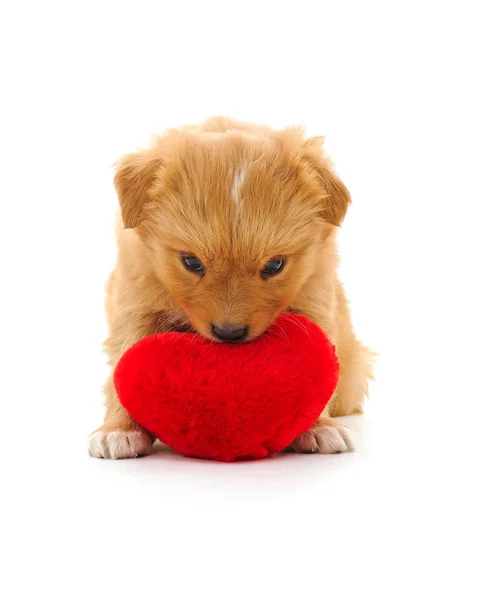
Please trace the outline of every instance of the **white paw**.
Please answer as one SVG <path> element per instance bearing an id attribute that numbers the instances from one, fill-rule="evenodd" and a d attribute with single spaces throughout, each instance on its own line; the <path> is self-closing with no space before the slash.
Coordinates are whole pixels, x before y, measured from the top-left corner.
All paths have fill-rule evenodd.
<path id="1" fill-rule="evenodd" d="M 88 443 L 89 453 L 94 457 L 115 459 L 128 458 L 132 458 L 145 455 L 149 453 L 152 447 L 152 438 L 145 430 L 123 431 L 115 431 L 107 433 L 101 430 L 91 433 L 88 439 Z"/>
<path id="2" fill-rule="evenodd" d="M 353 452 L 355 448 L 347 428 L 341 425 L 331 425 L 316 425 L 310 430 L 298 437 L 291 445 L 289 449 L 298 453 L 309 453 L 332 454 L 346 452 Z"/>

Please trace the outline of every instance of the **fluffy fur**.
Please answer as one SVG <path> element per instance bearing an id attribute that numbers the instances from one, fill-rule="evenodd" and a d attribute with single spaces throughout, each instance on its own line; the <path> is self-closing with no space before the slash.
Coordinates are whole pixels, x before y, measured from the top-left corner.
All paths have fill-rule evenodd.
<path id="1" fill-rule="evenodd" d="M 361 412 L 372 372 L 370 351 L 358 341 L 353 332 L 347 300 L 336 274 L 337 261 L 336 229 L 340 226 L 350 203 L 350 195 L 323 152 L 322 138 L 305 138 L 301 128 L 289 128 L 281 131 L 216 117 L 201 125 L 172 130 L 157 138 L 150 148 L 125 156 L 117 166 L 115 181 L 121 212 L 118 235 L 119 258 L 107 285 L 106 307 L 110 334 L 105 345 L 113 369 L 127 348 L 147 335 L 173 330 L 184 331 L 194 330 L 212 340 L 211 325 L 226 322 L 250 327 L 247 342 L 263 333 L 282 310 L 303 314 L 322 328 L 337 348 L 340 364 L 340 379 L 335 393 L 314 428 L 293 442 L 293 451 L 331 453 L 352 449 L 345 430 L 329 417 Z M 151 445 L 151 438 L 129 415 L 120 404 L 110 377 L 106 384 L 106 415 L 104 424 L 91 436 L 89 447 L 94 456 L 129 457 L 147 453 Z M 277 275 L 265 280 L 260 274 L 267 260 L 285 256 L 287 266 Z M 186 254 L 198 256 L 206 268 L 203 276 L 187 271 L 180 258 Z"/>

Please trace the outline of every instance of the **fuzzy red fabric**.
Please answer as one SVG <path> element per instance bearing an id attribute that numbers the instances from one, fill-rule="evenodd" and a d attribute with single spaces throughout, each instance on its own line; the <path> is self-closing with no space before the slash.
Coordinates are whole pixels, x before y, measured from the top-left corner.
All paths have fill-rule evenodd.
<path id="1" fill-rule="evenodd" d="M 312 426 L 333 394 L 338 381 L 339 367 L 334 348 L 324 333 L 304 316 L 283 313 L 268 331 L 254 342 L 246 344 L 224 344 L 211 342 L 199 336 L 172 332 L 144 338 L 125 353 L 115 371 L 114 381 L 121 402 L 137 422 L 171 448 L 187 456 L 224 461 L 261 458 L 285 449 L 293 440 Z"/>

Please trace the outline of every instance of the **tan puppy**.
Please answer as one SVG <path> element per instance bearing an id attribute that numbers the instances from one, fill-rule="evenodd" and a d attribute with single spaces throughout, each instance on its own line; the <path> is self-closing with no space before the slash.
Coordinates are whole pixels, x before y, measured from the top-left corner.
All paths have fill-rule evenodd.
<path id="1" fill-rule="evenodd" d="M 305 139 L 300 127 L 279 131 L 216 117 L 201 125 L 172 130 L 156 140 L 152 147 L 124 157 L 118 165 L 115 178 L 121 212 L 118 237 L 119 259 L 107 285 L 107 313 L 110 333 L 105 345 L 113 369 L 123 353 L 143 336 L 170 330 L 193 331 L 219 342 L 250 342 L 266 330 L 281 310 L 305 314 L 325 331 L 337 347 L 341 368 L 339 387 L 315 426 L 292 443 L 291 451 L 333 453 L 354 450 L 347 429 L 329 418 L 361 411 L 372 373 L 370 351 L 357 340 L 352 329 L 348 305 L 337 275 L 336 228 L 341 224 L 351 199 L 323 152 L 321 138 Z M 108 458 L 136 457 L 150 452 L 153 439 L 122 409 L 110 378 L 106 384 L 106 414 L 104 424 L 88 438 L 91 455 Z"/>

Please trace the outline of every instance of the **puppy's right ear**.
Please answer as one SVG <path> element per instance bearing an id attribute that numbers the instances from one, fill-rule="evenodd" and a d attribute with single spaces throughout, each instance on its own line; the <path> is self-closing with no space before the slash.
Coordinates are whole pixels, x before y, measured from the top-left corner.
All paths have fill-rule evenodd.
<path id="1" fill-rule="evenodd" d="M 323 149 L 323 137 L 315 137 L 307 140 L 304 145 L 303 150 L 303 157 L 307 164 L 310 171 L 315 175 L 320 189 L 324 196 L 322 200 L 320 214 L 325 221 L 336 226 L 340 226 L 351 202 L 351 197 L 349 192 L 346 187 L 333 170 L 330 160 L 325 155 Z"/>
<path id="2" fill-rule="evenodd" d="M 124 156 L 116 165 L 114 183 L 118 196 L 122 219 L 125 228 L 135 228 L 141 220 L 144 206 L 148 200 L 148 191 L 157 179 L 163 163 L 160 147 L 155 147 Z"/>

